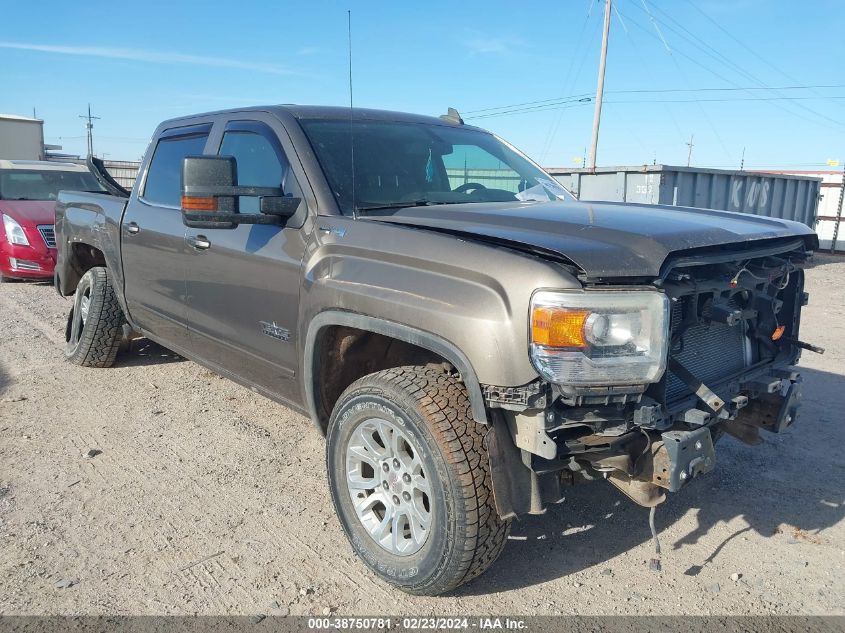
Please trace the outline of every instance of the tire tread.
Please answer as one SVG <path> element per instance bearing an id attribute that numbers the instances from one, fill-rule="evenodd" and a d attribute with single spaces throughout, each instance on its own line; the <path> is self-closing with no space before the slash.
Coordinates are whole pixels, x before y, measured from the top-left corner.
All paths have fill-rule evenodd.
<path id="1" fill-rule="evenodd" d="M 94 267 L 85 274 L 92 274 L 92 279 L 88 317 L 81 336 L 79 345 L 68 357 L 69 361 L 79 366 L 99 368 L 111 367 L 115 361 L 123 334 L 123 327 L 125 317 L 118 301 L 107 270 L 103 267 Z"/>
<path id="2" fill-rule="evenodd" d="M 478 423 L 472 418 L 467 390 L 458 377 L 445 372 L 441 367 L 406 366 L 384 370 L 364 377 L 349 387 L 338 402 L 343 402 L 352 391 L 357 391 L 362 387 L 376 388 L 393 387 L 388 391 L 398 390 L 411 399 L 426 419 L 448 465 L 457 476 L 458 494 L 464 501 L 456 504 L 457 511 L 466 515 L 457 519 L 459 531 L 456 535 L 455 559 L 441 576 L 422 586 L 402 586 L 405 591 L 422 595 L 436 595 L 450 591 L 480 575 L 496 561 L 505 546 L 510 529 L 510 521 L 499 518 L 494 501 L 491 476 L 485 441 L 490 427 Z"/>

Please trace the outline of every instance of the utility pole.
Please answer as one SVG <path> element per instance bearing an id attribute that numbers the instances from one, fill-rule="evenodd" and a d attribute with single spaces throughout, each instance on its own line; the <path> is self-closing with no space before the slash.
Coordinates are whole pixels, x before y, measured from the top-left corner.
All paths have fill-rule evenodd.
<path id="1" fill-rule="evenodd" d="M 598 138 L 599 134 L 604 85 L 611 14 L 611 4 L 612 0 L 606 0 L 604 18 L 602 47 L 599 66 L 597 86 L 592 135 L 592 141 L 589 167 L 594 170 L 596 165 Z"/>
<path id="2" fill-rule="evenodd" d="M 693 149 L 694 142 L 694 135 L 691 135 L 690 140 L 690 141 L 686 143 L 684 143 L 688 145 L 688 154 L 687 167 L 689 167 L 691 163 L 691 157 Z"/>
<path id="3" fill-rule="evenodd" d="M 743 171 L 744 169 L 744 158 L 746 149 L 744 146 L 743 148 L 741 160 L 740 171 Z"/>
<path id="4" fill-rule="evenodd" d="M 86 127 L 87 131 L 87 139 L 88 157 L 93 156 L 93 140 L 92 136 L 93 124 L 93 120 L 98 120 L 101 118 L 96 116 L 92 116 L 90 102 L 88 105 L 88 111 L 87 115 L 79 115 L 79 118 L 83 119 L 87 119 Z"/>

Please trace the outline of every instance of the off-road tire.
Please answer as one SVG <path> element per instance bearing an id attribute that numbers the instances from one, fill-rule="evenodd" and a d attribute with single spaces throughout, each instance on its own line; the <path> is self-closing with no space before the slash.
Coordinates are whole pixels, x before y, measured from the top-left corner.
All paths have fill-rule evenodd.
<path id="1" fill-rule="evenodd" d="M 408 366 L 380 371 L 361 378 L 348 387 L 336 403 L 329 424 L 327 436 L 327 469 L 333 503 L 343 528 L 356 553 L 378 577 L 406 592 L 419 595 L 438 595 L 450 591 L 482 574 L 500 555 L 509 534 L 510 521 L 500 519 L 496 511 L 485 439 L 489 428 L 472 420 L 466 387 L 441 367 Z M 374 416 L 401 425 L 402 430 L 414 443 L 432 489 L 431 526 L 426 540 L 419 551 L 410 555 L 396 555 L 381 547 L 366 530 L 355 512 L 346 481 L 346 446 L 356 427 Z"/>
<path id="2" fill-rule="evenodd" d="M 85 273 L 78 283 L 74 299 L 74 305 L 69 313 L 66 328 L 66 340 L 65 357 L 72 363 L 81 366 L 103 368 L 113 366 L 122 338 L 125 318 L 112 287 L 108 270 L 104 267 L 94 267 Z M 73 325 L 80 302 L 80 297 L 87 295 L 89 299 L 88 314 L 84 324 L 80 324 L 81 332 L 77 340 L 72 340 Z"/>

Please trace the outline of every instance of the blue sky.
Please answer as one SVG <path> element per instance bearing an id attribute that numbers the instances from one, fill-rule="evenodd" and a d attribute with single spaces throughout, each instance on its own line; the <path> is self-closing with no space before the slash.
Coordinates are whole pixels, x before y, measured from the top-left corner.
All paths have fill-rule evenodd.
<path id="1" fill-rule="evenodd" d="M 0 112 L 43 117 L 47 142 L 62 144 L 67 152 L 85 153 L 84 124 L 79 118 L 90 101 L 95 116 L 95 152 L 114 159 L 139 159 L 155 126 L 163 119 L 196 112 L 267 103 L 347 104 L 347 8 L 352 10 L 355 105 L 436 114 L 453 105 L 471 122 L 495 131 L 547 166 L 575 166 L 589 144 L 594 103 L 580 100 L 594 96 L 604 2 L 573 0 L 550 2 L 294 2 L 245 0 L 222 3 L 208 1 L 74 2 L 43 0 L 37 3 L 4 1 L 0 26 Z M 829 0 L 801 4 L 785 0 L 614 0 L 598 164 L 686 163 L 689 137 L 694 134 L 693 165 L 738 168 L 745 147 L 745 167 L 813 168 L 831 159 L 845 160 L 845 3 Z"/>

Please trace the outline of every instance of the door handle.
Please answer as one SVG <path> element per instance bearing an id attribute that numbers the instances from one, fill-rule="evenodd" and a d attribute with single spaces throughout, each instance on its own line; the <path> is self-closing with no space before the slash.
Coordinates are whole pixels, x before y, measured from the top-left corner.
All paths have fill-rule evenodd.
<path id="1" fill-rule="evenodd" d="M 128 234 L 132 235 L 136 234 L 140 231 L 140 227 L 135 221 L 125 224 L 125 228 Z"/>
<path id="2" fill-rule="evenodd" d="M 187 243 L 192 247 L 197 250 L 206 250 L 211 247 L 211 243 L 205 236 L 201 235 L 193 236 L 186 237 Z"/>

